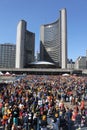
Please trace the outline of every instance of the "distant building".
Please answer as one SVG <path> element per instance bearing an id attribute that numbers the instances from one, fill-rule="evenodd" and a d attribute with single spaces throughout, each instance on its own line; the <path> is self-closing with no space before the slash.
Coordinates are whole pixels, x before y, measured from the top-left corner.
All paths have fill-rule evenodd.
<path id="1" fill-rule="evenodd" d="M 36 56 L 36 61 L 40 61 L 40 52 L 37 51 Z"/>
<path id="2" fill-rule="evenodd" d="M 75 62 L 75 69 L 87 69 L 87 63 L 86 56 L 79 56 Z"/>
<path id="3" fill-rule="evenodd" d="M 18 23 L 17 29 L 17 33 L 16 48 L 16 60 L 15 67 L 18 68 L 24 68 L 28 67 L 28 65 L 29 63 L 34 61 L 34 55 L 35 51 L 34 53 L 35 49 L 35 33 L 29 32 L 31 31 L 26 30 L 26 25 L 27 25 L 26 21 L 22 20 Z"/>
<path id="4" fill-rule="evenodd" d="M 15 59 L 16 45 L 14 44 L 6 43 L 4 44 L 0 44 L 0 68 L 15 68 Z"/>
<path id="5" fill-rule="evenodd" d="M 67 61 L 67 69 L 74 69 L 75 67 L 75 62 L 71 59 Z"/>
<path id="6" fill-rule="evenodd" d="M 60 16 L 58 20 L 52 23 L 47 24 L 43 25 L 41 25 L 40 32 L 40 59 L 41 61 L 45 61 L 54 63 L 57 67 L 64 69 L 67 68 L 67 18 L 66 9 L 62 9 L 61 11 L 60 9 Z"/>

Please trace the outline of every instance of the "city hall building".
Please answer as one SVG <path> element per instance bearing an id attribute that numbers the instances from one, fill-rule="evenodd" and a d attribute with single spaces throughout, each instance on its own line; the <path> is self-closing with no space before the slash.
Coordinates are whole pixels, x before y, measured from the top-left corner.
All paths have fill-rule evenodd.
<path id="1" fill-rule="evenodd" d="M 66 67 L 67 69 L 67 15 L 65 7 L 64 9 L 60 10 L 60 15 L 59 19 L 58 19 L 54 22 L 48 24 L 42 25 L 41 24 L 40 31 L 40 61 L 45 61 L 53 63 L 59 68 L 65 69 Z"/>

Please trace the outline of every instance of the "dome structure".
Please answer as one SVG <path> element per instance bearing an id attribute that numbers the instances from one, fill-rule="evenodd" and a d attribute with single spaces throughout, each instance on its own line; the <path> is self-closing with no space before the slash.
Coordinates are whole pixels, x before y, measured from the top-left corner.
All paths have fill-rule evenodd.
<path id="1" fill-rule="evenodd" d="M 45 61 L 35 61 L 37 62 L 33 62 L 29 64 L 29 67 L 34 68 L 55 68 L 56 67 L 54 63 L 49 62 Z"/>

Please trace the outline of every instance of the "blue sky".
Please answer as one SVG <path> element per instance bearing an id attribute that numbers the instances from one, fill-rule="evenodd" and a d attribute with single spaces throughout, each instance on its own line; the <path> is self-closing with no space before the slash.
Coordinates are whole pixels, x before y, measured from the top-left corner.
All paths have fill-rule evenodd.
<path id="1" fill-rule="evenodd" d="M 0 0 L 0 43 L 16 43 L 16 37 L 17 25 L 20 20 L 23 19 L 26 21 L 27 21 L 27 30 L 28 30 L 35 33 L 35 51 L 39 50 L 40 31 L 40 27 L 42 24 L 46 24 L 51 23 L 55 21 L 59 18 L 59 10 L 63 8 L 66 8 L 67 12 L 67 30 L 68 48 L 68 58 L 71 59 L 75 60 L 79 57 L 77 56 L 84 56 L 86 55 L 87 43 L 87 0 Z"/>

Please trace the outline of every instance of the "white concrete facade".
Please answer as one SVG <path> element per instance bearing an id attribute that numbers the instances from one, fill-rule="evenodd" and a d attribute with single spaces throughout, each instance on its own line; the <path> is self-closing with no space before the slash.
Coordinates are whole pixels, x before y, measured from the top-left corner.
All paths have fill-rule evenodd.
<path id="1" fill-rule="evenodd" d="M 23 68 L 24 64 L 24 48 L 25 36 L 26 26 L 26 22 L 23 20 L 21 20 L 18 25 L 17 28 L 17 33 L 16 46 L 16 59 L 15 68 Z"/>
<path id="2" fill-rule="evenodd" d="M 61 23 L 60 21 L 61 25 L 60 24 L 61 27 L 61 50 L 62 54 L 61 59 L 61 68 L 63 69 L 67 68 L 67 22 L 66 9 L 62 9 L 61 11 L 60 9 L 60 17 Z"/>

